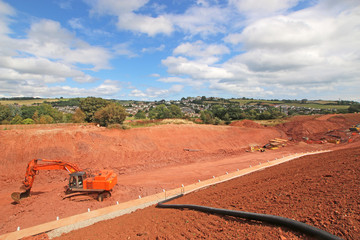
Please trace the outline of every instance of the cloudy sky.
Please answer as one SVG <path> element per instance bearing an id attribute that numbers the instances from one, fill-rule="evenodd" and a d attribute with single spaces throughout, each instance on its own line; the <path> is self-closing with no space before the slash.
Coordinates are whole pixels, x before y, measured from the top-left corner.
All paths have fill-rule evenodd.
<path id="1" fill-rule="evenodd" d="M 268 99 L 343 99 L 360 101 L 360 0 L 167 0 L 0 0 L 0 97 L 30 96 L 39 97 L 79 97 L 94 96 L 106 98 L 147 100 L 176 99 L 189 96 L 244 97 Z"/>

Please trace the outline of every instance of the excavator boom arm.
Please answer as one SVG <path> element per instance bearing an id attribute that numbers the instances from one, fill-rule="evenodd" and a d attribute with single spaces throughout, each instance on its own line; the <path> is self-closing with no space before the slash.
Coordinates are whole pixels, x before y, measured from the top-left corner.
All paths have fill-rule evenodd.
<path id="1" fill-rule="evenodd" d="M 34 180 L 35 176 L 39 170 L 65 170 L 71 173 L 82 171 L 78 166 L 72 163 L 62 161 L 58 160 L 38 159 L 33 159 L 33 160 L 29 162 L 26 171 L 25 178 L 23 182 L 25 190 L 29 191 L 32 187 Z"/>

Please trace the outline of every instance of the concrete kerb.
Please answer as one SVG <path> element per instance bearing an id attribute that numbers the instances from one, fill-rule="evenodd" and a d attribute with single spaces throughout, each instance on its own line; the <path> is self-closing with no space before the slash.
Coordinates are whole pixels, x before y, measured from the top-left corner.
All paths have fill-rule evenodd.
<path id="1" fill-rule="evenodd" d="M 298 158 L 303 156 L 328 152 L 328 150 L 324 151 L 321 151 L 306 153 L 295 154 L 247 168 L 233 172 L 230 172 L 220 176 L 206 180 L 200 181 L 193 184 L 174 189 L 123 203 L 115 203 L 115 205 L 68 217 L 21 230 L 5 234 L 0 236 L 0 239 L 18 239 L 43 233 L 47 233 L 50 239 L 80 228 L 86 227 L 101 221 L 110 219 L 142 209 L 152 205 L 154 205 L 163 200 L 178 195 L 182 193 L 186 194 L 223 182 L 255 172 L 273 166 Z"/>

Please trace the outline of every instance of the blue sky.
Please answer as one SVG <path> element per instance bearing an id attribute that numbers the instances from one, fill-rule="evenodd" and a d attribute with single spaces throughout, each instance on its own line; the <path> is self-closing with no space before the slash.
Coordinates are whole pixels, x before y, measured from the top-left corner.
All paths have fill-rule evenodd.
<path id="1" fill-rule="evenodd" d="M 301 99 L 342 99 L 360 101 L 360 2 L 356 0 L 234 0 L 223 1 L 219 0 L 81 0 L 0 0 L 0 97 L 30 96 L 37 97 L 79 97 L 94 96 L 106 98 L 144 100 L 178 99 L 190 96 L 211 96 L 228 98 Z"/>

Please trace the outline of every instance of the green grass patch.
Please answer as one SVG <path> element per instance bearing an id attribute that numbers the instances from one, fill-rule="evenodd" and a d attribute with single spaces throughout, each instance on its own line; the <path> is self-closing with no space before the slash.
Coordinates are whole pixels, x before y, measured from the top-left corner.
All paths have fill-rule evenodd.
<path id="1" fill-rule="evenodd" d="M 194 122 L 188 120 L 180 119 L 159 119 L 151 120 L 148 119 L 144 120 L 140 120 L 126 121 L 123 125 L 127 127 L 125 128 L 133 128 L 150 127 L 159 125 L 172 124 L 194 124 Z"/>
<path id="2" fill-rule="evenodd" d="M 320 109 L 336 109 L 341 110 L 350 108 L 349 107 L 349 105 L 329 105 L 313 103 L 308 103 L 304 104 L 298 103 L 284 103 L 285 105 L 299 107 L 311 108 Z"/>
<path id="3" fill-rule="evenodd" d="M 138 120 L 134 121 L 128 121 L 122 125 L 128 126 L 130 128 L 134 128 L 149 127 L 158 125 L 162 125 L 164 123 L 160 123 L 163 121 L 161 120 Z"/>
<path id="4" fill-rule="evenodd" d="M 268 120 L 255 120 L 253 121 L 261 125 L 266 126 L 274 126 L 288 122 L 288 120 L 284 119 L 272 119 Z"/>
<path id="5" fill-rule="evenodd" d="M 5 105 L 11 105 L 15 104 L 20 105 L 27 105 L 40 104 L 46 102 L 44 101 L 49 102 L 66 101 L 69 99 L 30 99 L 28 100 L 0 100 L 0 104 Z"/>

